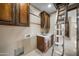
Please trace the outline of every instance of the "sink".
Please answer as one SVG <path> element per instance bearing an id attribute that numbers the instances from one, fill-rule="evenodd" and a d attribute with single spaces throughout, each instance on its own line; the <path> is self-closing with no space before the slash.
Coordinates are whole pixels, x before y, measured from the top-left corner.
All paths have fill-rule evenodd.
<path id="1" fill-rule="evenodd" d="M 48 37 L 52 35 L 51 33 L 40 33 L 42 34 L 38 34 L 37 36 Z"/>

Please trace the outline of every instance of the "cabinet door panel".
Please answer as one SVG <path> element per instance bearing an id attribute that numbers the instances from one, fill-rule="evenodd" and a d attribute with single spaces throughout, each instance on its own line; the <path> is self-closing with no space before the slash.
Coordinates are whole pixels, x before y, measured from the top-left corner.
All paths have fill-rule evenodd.
<path id="1" fill-rule="evenodd" d="M 20 23 L 25 24 L 23 23 L 27 23 L 27 16 L 28 10 L 27 12 L 28 7 L 27 4 L 20 4 Z"/>
<path id="2" fill-rule="evenodd" d="M 69 23 L 68 21 L 65 25 L 65 36 L 69 37 Z"/>
<path id="3" fill-rule="evenodd" d="M 14 18 L 14 14 L 13 7 L 14 9 L 14 4 L 8 3 L 0 3 L 0 24 L 13 24 L 14 23 L 13 16 Z"/>
<path id="4" fill-rule="evenodd" d="M 16 15 L 18 16 L 16 17 L 17 21 L 17 23 L 16 21 L 17 25 L 24 26 L 29 26 L 29 4 L 27 3 L 20 3 L 22 4 L 17 4 L 17 9 L 16 7 L 17 10 Z"/>
<path id="5" fill-rule="evenodd" d="M 44 11 L 40 13 L 41 19 L 41 28 L 44 29 L 45 32 L 48 33 L 50 28 L 50 15 L 46 12 Z"/>
<path id="6" fill-rule="evenodd" d="M 45 22 L 45 18 L 44 14 L 41 14 L 41 28 L 44 28 Z"/>
<path id="7" fill-rule="evenodd" d="M 29 26 L 29 4 L 27 3 L 21 3 L 23 4 L 19 3 L 21 4 L 17 3 L 16 4 L 14 3 L 0 3 L 0 24 L 3 25 L 16 25 L 25 26 Z"/>

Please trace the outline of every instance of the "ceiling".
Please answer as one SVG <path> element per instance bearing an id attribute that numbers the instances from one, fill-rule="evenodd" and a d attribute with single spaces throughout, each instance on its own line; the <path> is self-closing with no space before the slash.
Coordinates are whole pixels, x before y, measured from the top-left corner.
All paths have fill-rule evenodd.
<path id="1" fill-rule="evenodd" d="M 41 11 L 45 11 L 50 14 L 56 11 L 56 8 L 55 8 L 53 3 L 36 3 L 32 3 L 30 4 Z M 48 7 L 49 4 L 52 6 L 50 7 Z"/>

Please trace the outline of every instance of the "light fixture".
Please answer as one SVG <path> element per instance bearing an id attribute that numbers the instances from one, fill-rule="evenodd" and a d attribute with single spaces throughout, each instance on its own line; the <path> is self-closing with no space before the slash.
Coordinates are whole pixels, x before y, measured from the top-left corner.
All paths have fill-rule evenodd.
<path id="1" fill-rule="evenodd" d="M 48 8 L 52 7 L 51 6 L 51 4 L 48 4 Z"/>

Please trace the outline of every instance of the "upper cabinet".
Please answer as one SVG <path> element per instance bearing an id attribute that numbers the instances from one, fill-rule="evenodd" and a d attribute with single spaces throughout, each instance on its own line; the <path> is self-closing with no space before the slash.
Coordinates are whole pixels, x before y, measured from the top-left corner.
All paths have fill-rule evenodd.
<path id="1" fill-rule="evenodd" d="M 46 12 L 44 11 L 40 13 L 41 19 L 41 28 L 45 30 L 43 31 L 47 30 L 45 31 L 48 32 L 50 28 L 50 15 Z"/>
<path id="2" fill-rule="evenodd" d="M 21 3 L 23 4 L 19 3 L 14 4 L 12 3 L 1 3 L 0 6 L 0 24 L 5 25 L 3 24 L 7 25 L 11 25 L 24 26 L 29 26 L 29 4 L 27 3 Z"/>
<path id="3" fill-rule="evenodd" d="M 17 25 L 24 26 L 29 26 L 29 4 L 27 3 L 19 3 L 21 4 L 16 4 L 16 11 L 17 9 L 16 14 L 17 18 L 16 16 L 16 21 Z"/>
<path id="4" fill-rule="evenodd" d="M 0 24 L 9 24 L 7 25 L 11 24 L 10 25 L 14 24 L 14 19 L 15 21 L 14 17 L 15 19 L 14 14 L 15 13 L 13 9 L 14 9 L 14 5 L 9 3 L 0 3 Z"/>

